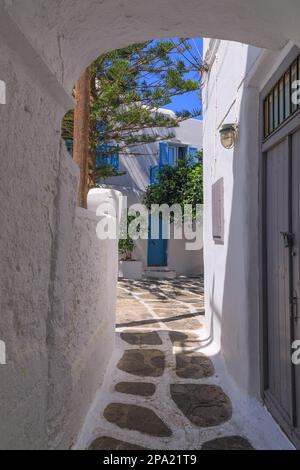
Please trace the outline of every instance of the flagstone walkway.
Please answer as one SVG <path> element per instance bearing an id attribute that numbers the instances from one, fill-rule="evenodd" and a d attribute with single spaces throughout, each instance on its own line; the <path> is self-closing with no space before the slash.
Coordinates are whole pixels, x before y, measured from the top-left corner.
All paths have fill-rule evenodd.
<path id="1" fill-rule="evenodd" d="M 251 443 L 240 434 L 232 417 L 233 411 L 230 399 L 220 387 L 212 360 L 198 350 L 201 344 L 199 337 L 203 326 L 204 307 L 203 300 L 203 279 L 179 279 L 164 281 L 120 281 L 118 292 L 116 343 L 116 349 L 104 387 L 98 424 L 88 449 L 120 450 L 149 449 L 159 450 L 176 449 L 188 450 L 205 449 L 252 449 Z"/>

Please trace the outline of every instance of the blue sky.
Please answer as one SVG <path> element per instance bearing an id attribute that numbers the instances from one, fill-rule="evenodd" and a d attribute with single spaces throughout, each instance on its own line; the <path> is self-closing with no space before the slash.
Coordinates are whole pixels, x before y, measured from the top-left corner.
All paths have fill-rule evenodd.
<path id="1" fill-rule="evenodd" d="M 195 92 L 193 92 L 181 96 L 177 96 L 172 99 L 172 103 L 165 107 L 174 111 L 178 111 L 184 109 L 191 111 L 196 108 L 200 108 L 201 106 L 200 95 Z M 195 55 L 199 56 L 199 51 L 203 57 L 203 38 L 195 38 L 190 40 L 192 47 L 193 51 Z M 197 79 L 197 74 L 191 74 L 191 78 Z M 200 116 L 199 119 L 203 119 Z"/>

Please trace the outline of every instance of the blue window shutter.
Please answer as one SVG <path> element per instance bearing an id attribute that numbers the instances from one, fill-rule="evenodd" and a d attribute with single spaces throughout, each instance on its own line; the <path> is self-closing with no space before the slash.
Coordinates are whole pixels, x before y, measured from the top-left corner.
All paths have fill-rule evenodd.
<path id="1" fill-rule="evenodd" d="M 98 168 L 102 166 L 108 165 L 112 166 L 114 170 L 118 171 L 119 169 L 119 152 L 111 153 L 110 154 L 110 149 L 112 146 L 108 144 L 103 144 L 97 148 L 96 153 L 96 167 Z"/>
<path id="2" fill-rule="evenodd" d="M 114 154 L 112 155 L 111 155 L 110 159 L 111 159 L 110 163 L 112 167 L 116 170 L 118 170 L 118 154 Z"/>
<path id="3" fill-rule="evenodd" d="M 157 175 L 159 167 L 160 166 L 154 165 L 156 166 L 150 166 L 150 185 L 152 185 L 156 183 L 157 181 Z"/>
<path id="4" fill-rule="evenodd" d="M 65 143 L 67 150 L 70 154 L 73 159 L 73 140 L 69 139 L 65 139 Z"/>
<path id="5" fill-rule="evenodd" d="M 117 151 L 116 153 L 112 155 L 111 164 L 115 171 L 119 171 L 119 154 Z"/>
<path id="6" fill-rule="evenodd" d="M 197 163 L 198 161 L 197 155 L 198 151 L 198 149 L 194 147 L 189 147 L 188 150 L 188 154 L 191 159 L 192 164 L 193 163 Z"/>
<path id="7" fill-rule="evenodd" d="M 164 142 L 160 142 L 159 147 L 160 151 L 159 158 L 159 166 L 161 166 L 168 165 L 169 163 L 168 144 Z"/>
<path id="8" fill-rule="evenodd" d="M 173 147 L 169 147 L 168 150 L 168 165 L 171 166 L 175 166 L 176 161 L 175 156 L 175 148 Z"/>

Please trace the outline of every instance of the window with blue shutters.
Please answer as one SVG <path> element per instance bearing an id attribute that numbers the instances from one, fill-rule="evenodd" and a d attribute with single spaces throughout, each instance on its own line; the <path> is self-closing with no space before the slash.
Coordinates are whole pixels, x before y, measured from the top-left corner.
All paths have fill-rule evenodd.
<path id="1" fill-rule="evenodd" d="M 113 150 L 114 146 L 109 144 L 104 144 L 100 146 L 99 146 L 96 151 L 96 168 L 109 165 L 116 171 L 119 171 L 119 154 L 116 150 L 113 154 L 112 152 L 112 148 Z"/>
<path id="2" fill-rule="evenodd" d="M 158 182 L 158 176 L 159 166 L 157 165 L 152 165 L 154 166 L 150 166 L 150 185 L 152 185 Z"/>
<path id="3" fill-rule="evenodd" d="M 167 143 L 163 142 L 160 142 L 159 147 L 160 152 L 159 157 L 159 164 L 160 168 L 162 166 L 169 165 L 169 150 L 168 152 L 169 147 Z"/>
<path id="4" fill-rule="evenodd" d="M 173 145 L 168 144 L 164 142 L 160 142 L 160 152 L 159 165 L 160 167 L 168 165 L 169 166 L 174 166 L 177 164 L 178 158 L 178 147 Z"/>
<path id="5" fill-rule="evenodd" d="M 185 160 L 188 155 L 191 163 L 198 163 L 198 149 L 195 147 L 182 146 L 170 143 L 169 144 L 165 142 L 160 142 L 159 147 L 159 168 L 166 166 L 176 166 L 179 161 Z M 153 168 L 150 172 L 150 177 L 151 181 L 154 181 L 154 176 L 151 176 L 151 171 L 154 172 Z"/>
<path id="6" fill-rule="evenodd" d="M 177 153 L 178 149 L 174 147 L 170 146 L 168 148 L 168 165 L 173 166 L 175 166 L 177 163 Z"/>
<path id="7" fill-rule="evenodd" d="M 189 147 L 188 150 L 188 154 L 190 158 L 192 164 L 193 163 L 198 163 L 198 149 L 194 147 Z"/>
<path id="8" fill-rule="evenodd" d="M 188 148 L 187 147 L 183 147 L 181 145 L 178 149 L 178 159 L 179 161 L 186 160 L 187 152 Z"/>

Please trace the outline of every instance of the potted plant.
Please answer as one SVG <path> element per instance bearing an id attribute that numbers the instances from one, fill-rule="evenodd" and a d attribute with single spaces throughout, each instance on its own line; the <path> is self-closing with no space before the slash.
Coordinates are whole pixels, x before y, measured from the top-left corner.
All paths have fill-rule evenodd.
<path id="1" fill-rule="evenodd" d="M 138 280 L 142 278 L 142 273 L 143 269 L 142 262 L 137 260 L 133 260 L 133 252 L 135 247 L 134 242 L 130 236 L 128 232 L 128 227 L 131 221 L 133 221 L 135 217 L 131 215 L 129 215 L 127 209 L 122 216 L 120 229 L 119 250 L 119 277 L 127 279 L 133 279 Z"/>

